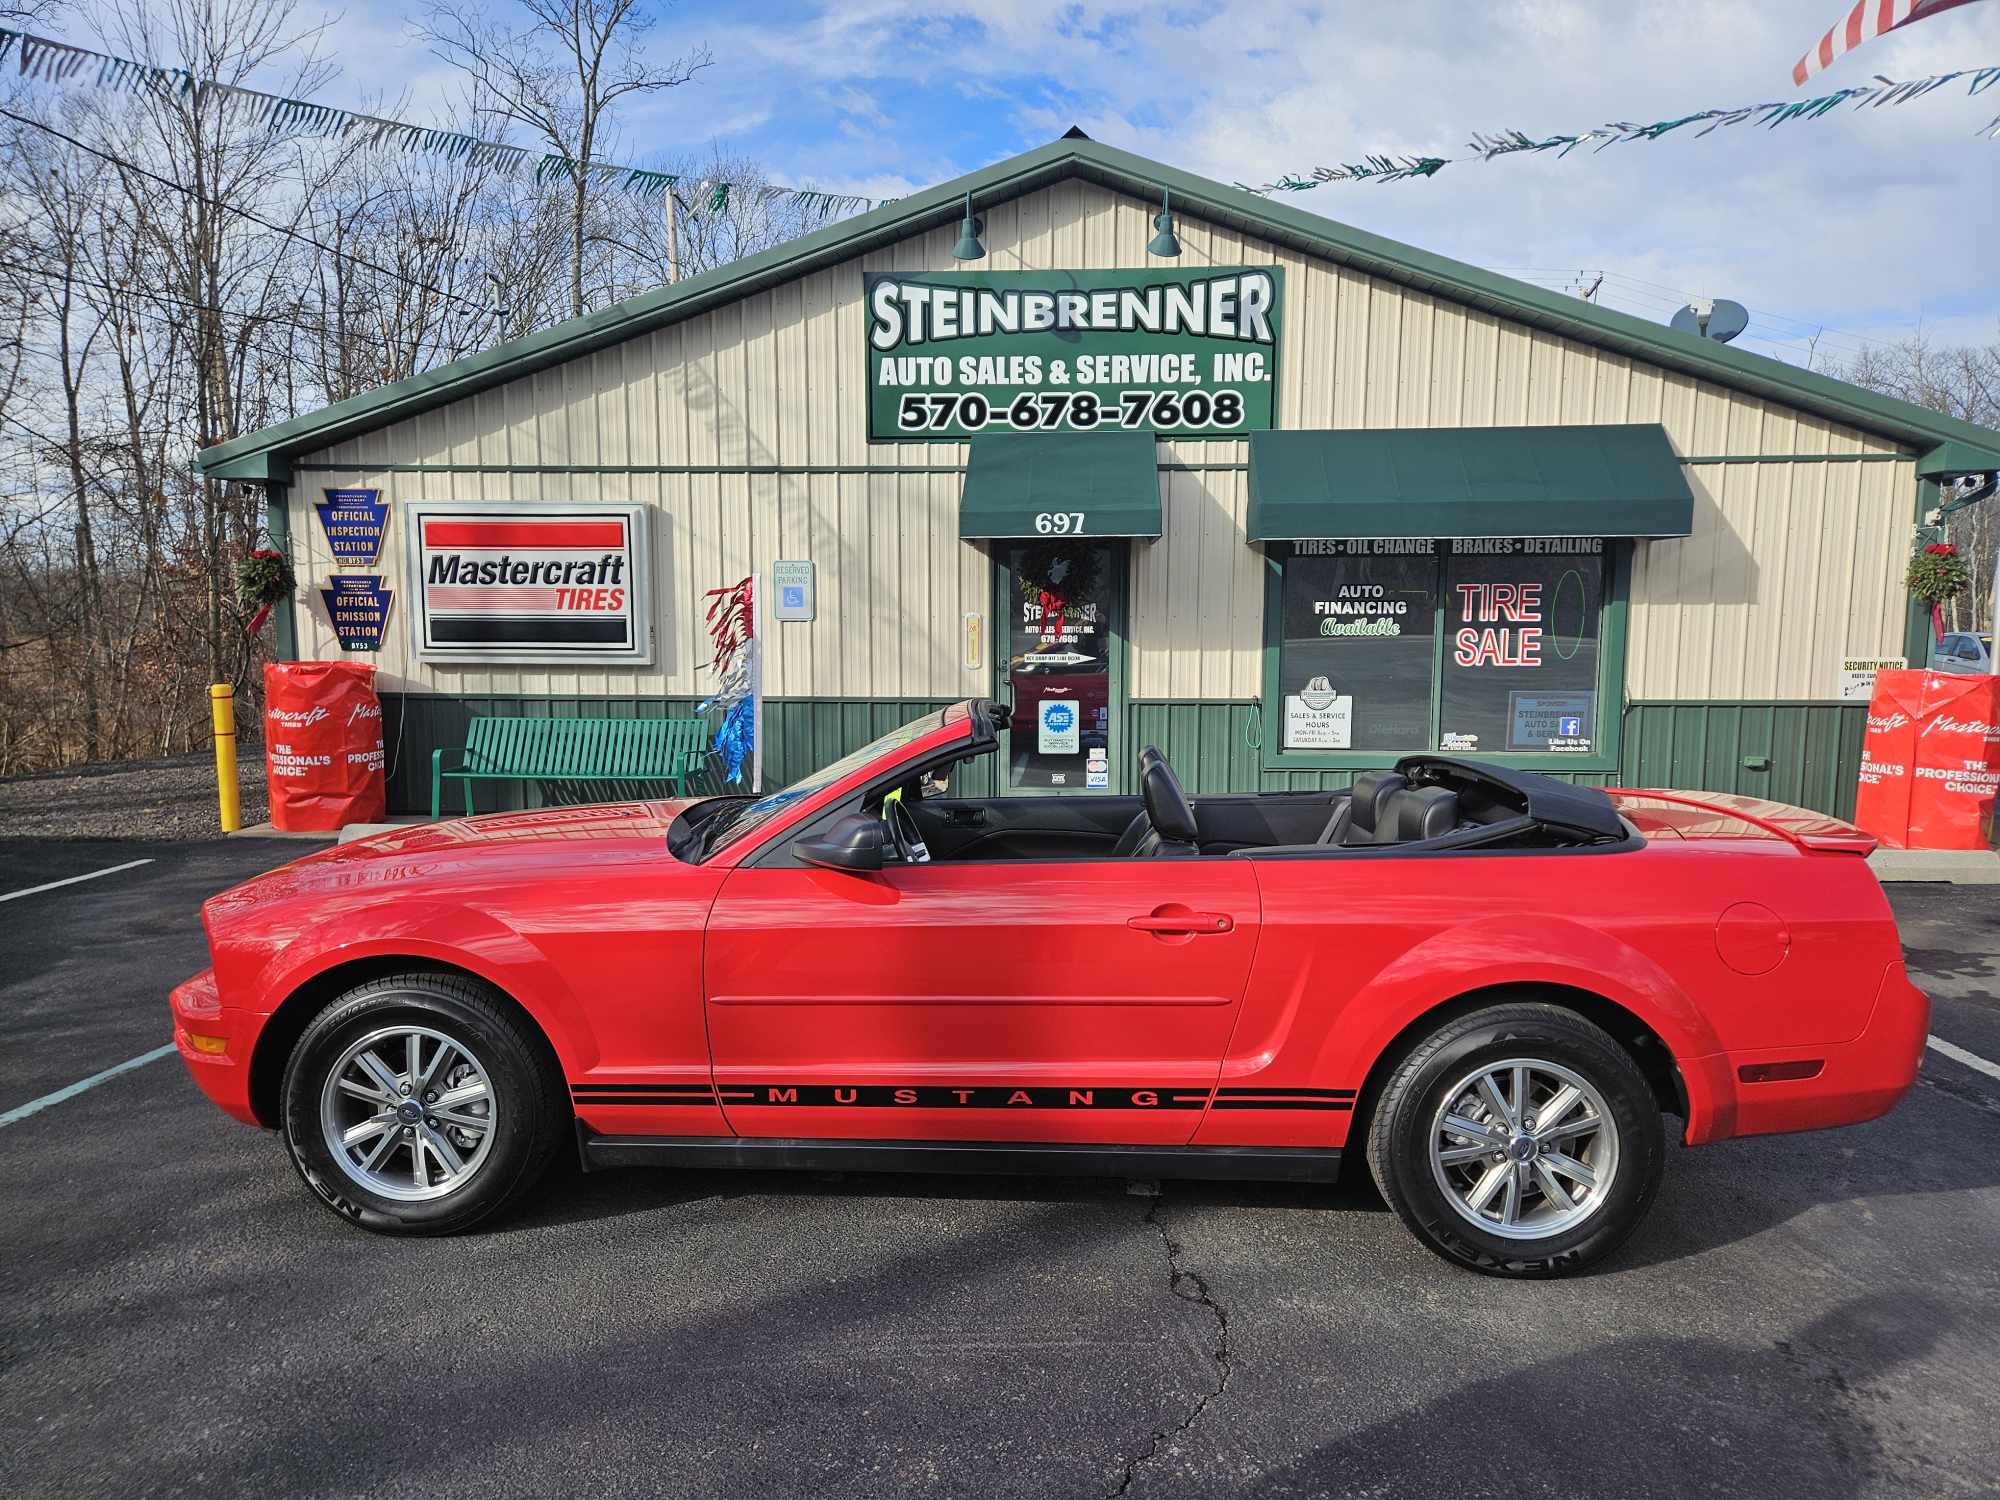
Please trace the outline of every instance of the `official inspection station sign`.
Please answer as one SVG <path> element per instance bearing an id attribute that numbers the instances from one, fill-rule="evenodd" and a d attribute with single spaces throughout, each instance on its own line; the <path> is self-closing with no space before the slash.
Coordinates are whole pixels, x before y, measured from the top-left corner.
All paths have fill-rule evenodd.
<path id="1" fill-rule="evenodd" d="M 407 506 L 416 603 L 412 613 L 417 655 L 431 661 L 648 663 L 651 658 L 651 608 L 644 507 L 635 505 L 417 503 Z"/>
<path id="2" fill-rule="evenodd" d="M 984 433 L 1150 430 L 1164 436 L 1223 437 L 1272 427 L 1283 282 L 1279 267 L 1180 267 L 1113 271 L 864 273 L 871 441 L 954 438 Z"/>
<path id="3" fill-rule="evenodd" d="M 343 569 L 366 569 L 376 566 L 388 522 L 388 505 L 382 501 L 379 490 L 324 488 L 324 502 L 315 502 L 314 507 L 320 520 L 334 566 Z"/>

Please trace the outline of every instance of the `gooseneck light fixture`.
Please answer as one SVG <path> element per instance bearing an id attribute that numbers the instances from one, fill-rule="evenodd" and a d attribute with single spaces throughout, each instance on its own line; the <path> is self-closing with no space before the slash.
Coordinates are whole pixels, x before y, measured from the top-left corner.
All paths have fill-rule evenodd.
<path id="1" fill-rule="evenodd" d="M 1153 220 L 1156 231 L 1147 248 L 1150 255 L 1166 258 L 1177 258 L 1181 253 L 1181 246 L 1174 232 L 1169 191 L 1163 189 L 1163 211 Z"/>
<path id="2" fill-rule="evenodd" d="M 983 220 L 973 214 L 970 193 L 965 198 L 965 207 L 960 236 L 950 253 L 954 258 L 963 261 L 979 260 L 985 257 L 986 251 L 981 238 L 983 231 Z"/>

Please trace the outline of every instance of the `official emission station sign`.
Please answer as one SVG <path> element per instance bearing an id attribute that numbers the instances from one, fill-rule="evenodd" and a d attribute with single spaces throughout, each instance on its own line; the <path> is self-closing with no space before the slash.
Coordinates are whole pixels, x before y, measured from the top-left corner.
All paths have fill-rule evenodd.
<path id="1" fill-rule="evenodd" d="M 651 660 L 651 608 L 644 507 L 635 505 L 421 503 L 407 506 L 412 575 L 416 585 L 413 627 L 418 656 L 434 661 L 647 663 Z"/>
<path id="2" fill-rule="evenodd" d="M 864 273 L 871 441 L 956 438 L 985 433 L 1151 430 L 1163 436 L 1224 437 L 1272 427 L 1283 283 L 1281 267 L 1201 267 L 1112 271 Z"/>
<path id="3" fill-rule="evenodd" d="M 320 593 L 341 651 L 380 652 L 393 600 L 393 593 L 379 574 L 334 574 Z"/>

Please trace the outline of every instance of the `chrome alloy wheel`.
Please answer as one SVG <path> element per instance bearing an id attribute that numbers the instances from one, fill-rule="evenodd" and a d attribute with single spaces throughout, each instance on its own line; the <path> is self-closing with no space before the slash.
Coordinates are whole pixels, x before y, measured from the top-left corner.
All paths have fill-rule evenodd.
<path id="1" fill-rule="evenodd" d="M 401 1023 L 370 1032 L 349 1046 L 326 1076 L 321 1095 L 320 1118 L 325 1147 L 350 1178 L 373 1194 L 400 1201 L 427 1201 L 442 1197 L 464 1184 L 479 1170 L 492 1146 L 498 1106 L 486 1068 L 464 1044 L 430 1027 Z"/>
<path id="2" fill-rule="evenodd" d="M 1432 1174 L 1451 1208 L 1463 1219 L 1487 1233 L 1514 1240 L 1541 1240 L 1575 1228 L 1603 1205 L 1618 1170 L 1618 1132 L 1603 1095 L 1588 1080 L 1565 1066 L 1542 1059 L 1513 1058 L 1481 1066 L 1454 1085 L 1435 1115 L 1428 1140 Z"/>

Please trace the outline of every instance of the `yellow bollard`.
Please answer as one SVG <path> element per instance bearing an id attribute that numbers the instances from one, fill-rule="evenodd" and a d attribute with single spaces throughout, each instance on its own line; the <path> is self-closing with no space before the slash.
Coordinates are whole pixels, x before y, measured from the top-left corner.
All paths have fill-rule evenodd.
<path id="1" fill-rule="evenodd" d="M 233 703 L 233 687 L 228 684 L 213 684 L 210 689 L 221 829 L 225 833 L 234 833 L 241 828 L 240 790 L 238 780 L 235 725 Z"/>

